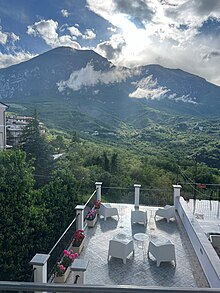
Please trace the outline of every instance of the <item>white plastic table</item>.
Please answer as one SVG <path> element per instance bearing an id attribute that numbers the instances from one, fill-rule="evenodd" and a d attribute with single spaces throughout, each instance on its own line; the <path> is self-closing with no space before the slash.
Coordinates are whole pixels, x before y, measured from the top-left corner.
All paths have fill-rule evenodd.
<path id="1" fill-rule="evenodd" d="M 147 249 L 147 245 L 149 242 L 149 235 L 145 233 L 136 233 L 135 235 L 134 233 L 134 238 L 136 241 L 141 243 L 141 246 L 138 246 L 143 249 L 143 261 L 145 262 L 146 255 Z"/>

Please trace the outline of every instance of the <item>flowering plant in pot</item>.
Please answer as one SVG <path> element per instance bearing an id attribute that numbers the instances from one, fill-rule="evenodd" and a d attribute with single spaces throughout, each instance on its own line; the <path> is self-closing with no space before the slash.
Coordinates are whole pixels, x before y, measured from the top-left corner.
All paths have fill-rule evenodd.
<path id="1" fill-rule="evenodd" d="M 73 238 L 72 245 L 75 246 L 80 246 L 81 243 L 85 237 L 84 232 L 84 230 L 76 230 L 73 236 Z"/>
<path id="2" fill-rule="evenodd" d="M 97 210 L 93 208 L 94 209 L 92 209 L 88 212 L 86 216 L 87 226 L 90 227 L 94 227 L 96 223 L 97 219 Z"/>
<path id="3" fill-rule="evenodd" d="M 87 214 L 86 216 L 86 220 L 90 220 L 90 221 L 95 219 L 95 218 L 97 214 L 96 210 L 95 209 L 91 209 Z"/>
<path id="4" fill-rule="evenodd" d="M 95 209 L 99 209 L 101 204 L 101 201 L 100 200 L 96 200 L 94 205 Z"/>
<path id="5" fill-rule="evenodd" d="M 84 234 L 84 230 L 79 230 L 75 231 L 75 232 L 73 236 L 72 244 L 72 248 L 73 252 L 80 254 L 81 251 L 84 246 L 84 240 L 85 236 Z"/>
<path id="6" fill-rule="evenodd" d="M 69 250 L 64 250 L 64 255 L 61 261 L 57 263 L 55 274 L 55 282 L 65 282 L 67 277 L 68 277 L 70 271 L 70 267 L 74 260 L 78 257 L 78 253 L 73 253 L 73 251 L 72 250 L 68 251 Z"/>

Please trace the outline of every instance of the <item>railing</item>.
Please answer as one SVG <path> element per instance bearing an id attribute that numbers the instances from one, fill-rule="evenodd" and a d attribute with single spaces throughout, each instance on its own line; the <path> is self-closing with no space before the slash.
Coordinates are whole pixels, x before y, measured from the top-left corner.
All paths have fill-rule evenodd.
<path id="1" fill-rule="evenodd" d="M 214 219 L 219 219 L 220 215 L 220 188 L 218 184 L 204 184 L 197 183 L 193 184 L 181 184 L 183 188 L 182 187 L 181 193 L 182 197 L 188 202 L 188 206 L 189 206 L 193 214 L 195 214 L 198 219 L 207 219 L 205 220 Z"/>
<path id="2" fill-rule="evenodd" d="M 94 207 L 95 201 L 96 190 L 95 190 L 84 205 L 84 227 L 86 226 L 85 219 L 86 216 L 89 211 L 90 210 Z"/>
<path id="3" fill-rule="evenodd" d="M 167 204 L 173 205 L 173 190 L 171 189 L 148 189 L 140 188 L 140 195 L 139 199 L 140 205 L 157 206 L 163 206 Z M 107 187 L 106 187 L 102 187 L 102 201 L 104 201 L 114 203 L 119 203 L 134 204 L 134 187 L 132 188 Z"/>
<path id="4" fill-rule="evenodd" d="M 47 277 L 48 281 L 52 281 L 54 277 L 54 274 L 57 262 L 61 259 L 63 255 L 63 251 L 66 249 L 68 249 L 73 239 L 73 235 L 76 229 L 76 222 L 78 214 L 76 216 L 57 241 L 48 253 L 50 256 L 47 263 Z"/>
<path id="5" fill-rule="evenodd" d="M 76 226 L 77 218 L 79 215 L 78 213 L 76 216 L 63 233 L 51 249 L 48 254 L 50 255 L 49 259 L 47 263 L 47 277 L 48 281 L 52 281 L 54 277 L 55 270 L 57 262 L 60 261 L 63 255 L 63 251 L 66 249 L 68 250 L 72 242 L 74 233 L 76 230 Z M 84 215 L 86 215 L 87 211 L 91 209 L 94 206 L 96 190 L 95 190 L 84 205 Z M 85 226 L 85 217 L 84 219 L 84 228 Z"/>
<path id="6" fill-rule="evenodd" d="M 68 285 L 48 284 L 17 282 L 8 282 L 0 281 L 0 291 L 3 292 L 20 292 L 18 293 L 25 292 L 58 292 L 93 293 L 137 293 L 139 292 L 150 293 L 202 293 L 219 292 L 219 288 L 215 289 L 207 288 L 178 288 L 168 287 L 170 288 L 165 287 L 161 288 L 162 287 L 146 287 L 122 286 L 124 285 L 116 286 L 90 286 L 86 285 L 82 286 L 76 285 Z"/>
<path id="7" fill-rule="evenodd" d="M 216 200 L 220 201 L 220 185 L 218 184 L 211 184 L 191 183 L 181 183 L 179 184 L 183 187 L 181 191 L 181 195 L 186 199 L 190 199 L 209 200 Z"/>

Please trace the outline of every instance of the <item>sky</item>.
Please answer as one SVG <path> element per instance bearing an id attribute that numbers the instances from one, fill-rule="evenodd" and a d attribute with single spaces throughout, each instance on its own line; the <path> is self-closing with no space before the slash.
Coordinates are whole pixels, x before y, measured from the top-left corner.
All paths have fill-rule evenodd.
<path id="1" fill-rule="evenodd" d="M 0 0 L 0 69 L 29 59 L 44 52 L 60 46 L 69 46 L 75 49 L 92 49 L 116 65 L 124 66 L 132 68 L 139 65 L 156 64 L 170 68 L 178 68 L 200 76 L 213 83 L 220 86 L 220 0 L 61 0 Z"/>

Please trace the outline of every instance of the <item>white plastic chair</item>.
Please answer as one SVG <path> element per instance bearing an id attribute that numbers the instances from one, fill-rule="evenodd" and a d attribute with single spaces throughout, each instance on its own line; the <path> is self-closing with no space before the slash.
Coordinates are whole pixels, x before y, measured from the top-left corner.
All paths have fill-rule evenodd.
<path id="1" fill-rule="evenodd" d="M 161 217 L 166 218 L 166 219 L 168 223 L 171 218 L 175 218 L 175 207 L 173 206 L 167 205 L 163 208 L 159 208 L 156 212 L 155 215 L 154 219 L 155 218 L 156 221 L 156 216 L 160 216 Z"/>
<path id="2" fill-rule="evenodd" d="M 123 259 L 123 263 L 126 264 L 126 259 L 131 252 L 133 252 L 134 255 L 134 247 L 133 240 L 127 239 L 120 240 L 114 239 L 113 239 L 109 241 L 108 259 L 109 262 L 110 257 L 114 257 Z"/>
<path id="3" fill-rule="evenodd" d="M 210 235 L 210 236 L 209 238 L 211 243 L 213 247 L 216 251 L 219 256 L 220 254 L 220 235 Z"/>
<path id="4" fill-rule="evenodd" d="M 147 210 L 146 212 L 137 210 L 133 210 L 135 211 L 131 211 L 131 225 L 133 225 L 135 223 L 141 223 L 145 225 L 143 226 L 147 226 Z"/>
<path id="5" fill-rule="evenodd" d="M 101 203 L 99 211 L 99 215 L 103 216 L 105 221 L 106 221 L 107 217 L 117 216 L 119 221 L 119 216 L 117 208 L 111 206 L 111 204 L 107 203 Z"/>
<path id="6" fill-rule="evenodd" d="M 149 258 L 149 253 L 151 253 L 154 257 L 155 258 L 157 263 L 157 267 L 161 265 L 160 264 L 161 262 L 174 261 L 175 267 L 176 265 L 175 247 L 174 244 L 169 240 L 168 239 L 166 243 L 158 243 L 158 244 L 152 241 L 149 242 L 148 250 L 147 254 Z"/>

